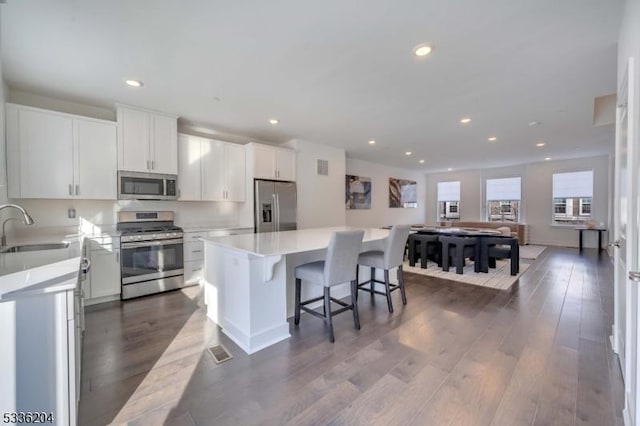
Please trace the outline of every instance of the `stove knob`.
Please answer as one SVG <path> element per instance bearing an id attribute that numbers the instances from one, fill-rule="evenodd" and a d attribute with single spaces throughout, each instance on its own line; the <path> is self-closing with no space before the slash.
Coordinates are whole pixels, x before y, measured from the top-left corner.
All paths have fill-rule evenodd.
<path id="1" fill-rule="evenodd" d="M 168 238 L 172 236 L 170 235 L 172 234 L 168 233 L 166 234 L 166 238 Z"/>

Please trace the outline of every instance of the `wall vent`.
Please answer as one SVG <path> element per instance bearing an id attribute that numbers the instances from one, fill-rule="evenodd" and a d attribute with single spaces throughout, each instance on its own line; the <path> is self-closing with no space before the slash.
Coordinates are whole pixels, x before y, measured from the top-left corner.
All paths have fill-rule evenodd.
<path id="1" fill-rule="evenodd" d="M 317 173 L 318 175 L 327 176 L 329 175 L 329 165 L 328 160 L 317 159 Z"/>

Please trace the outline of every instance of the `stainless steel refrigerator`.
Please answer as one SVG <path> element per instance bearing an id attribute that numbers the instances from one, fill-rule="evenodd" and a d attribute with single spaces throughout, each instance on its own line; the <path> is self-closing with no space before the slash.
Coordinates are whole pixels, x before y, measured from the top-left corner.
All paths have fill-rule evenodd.
<path id="1" fill-rule="evenodd" d="M 289 182 L 262 180 L 256 179 L 254 182 L 254 227 L 256 233 L 267 232 L 288 231 L 297 229 L 297 205 L 296 182 Z"/>

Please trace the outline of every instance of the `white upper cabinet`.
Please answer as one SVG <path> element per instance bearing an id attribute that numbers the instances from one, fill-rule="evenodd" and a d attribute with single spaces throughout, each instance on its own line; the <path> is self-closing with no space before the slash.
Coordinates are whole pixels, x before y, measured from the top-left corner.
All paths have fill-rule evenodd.
<path id="1" fill-rule="evenodd" d="M 245 151 L 244 146 L 199 137 L 180 134 L 179 139 L 179 170 L 178 185 L 180 189 L 179 200 L 226 201 L 232 201 L 241 202 L 245 200 L 245 184 L 246 180 Z"/>
<path id="2" fill-rule="evenodd" d="M 12 104 L 7 104 L 7 162 L 9 198 L 67 199 L 71 198 L 88 199 L 116 199 L 116 123 Z"/>
<path id="3" fill-rule="evenodd" d="M 245 193 L 246 189 L 245 185 L 246 179 L 246 154 L 244 146 L 232 144 L 225 144 L 225 177 L 226 199 L 228 201 L 237 201 L 235 202 L 245 201 L 246 197 Z"/>
<path id="4" fill-rule="evenodd" d="M 83 199 L 117 199 L 117 167 L 116 160 L 117 156 L 116 131 L 117 126 L 113 123 L 107 123 L 85 120 L 74 120 L 76 164 L 75 176 L 77 176 L 74 191 L 76 197 Z"/>
<path id="5" fill-rule="evenodd" d="M 296 181 L 296 155 L 294 151 L 285 149 L 276 149 L 276 179 L 280 180 L 289 181 Z"/>
<path id="6" fill-rule="evenodd" d="M 224 154 L 225 148 L 225 144 L 220 141 L 206 139 L 202 139 L 201 144 L 202 154 L 201 158 L 202 172 L 202 200 L 215 201 L 222 201 L 226 200 L 225 175 L 225 159 Z"/>
<path id="7" fill-rule="evenodd" d="M 252 164 L 254 177 L 260 179 L 267 179 L 287 181 L 296 181 L 296 156 L 295 151 L 269 146 L 252 143 L 248 145 L 252 151 L 252 156 L 253 160 Z"/>
<path id="8" fill-rule="evenodd" d="M 151 159 L 153 172 L 167 174 L 178 174 L 177 159 L 177 117 L 154 114 L 150 114 L 151 128 L 151 141 L 153 142 L 150 146 L 152 153 Z"/>
<path id="9" fill-rule="evenodd" d="M 118 105 L 117 111 L 119 135 L 118 142 L 118 169 L 127 171 L 160 173 L 165 174 L 178 174 L 177 116 L 150 111 L 128 106 Z"/>
<path id="10" fill-rule="evenodd" d="M 180 134 L 178 138 L 178 199 L 182 201 L 196 201 L 201 200 L 202 195 L 201 190 L 201 139 L 196 137 Z"/>
<path id="11" fill-rule="evenodd" d="M 275 148 L 267 146 L 252 144 L 254 153 L 253 154 L 254 161 L 253 162 L 253 170 L 255 178 L 264 179 L 276 179 L 276 152 Z"/>

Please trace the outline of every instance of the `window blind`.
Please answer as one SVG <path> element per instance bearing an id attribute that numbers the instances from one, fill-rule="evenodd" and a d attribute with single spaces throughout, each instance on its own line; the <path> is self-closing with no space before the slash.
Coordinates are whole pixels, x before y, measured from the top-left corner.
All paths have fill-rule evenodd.
<path id="1" fill-rule="evenodd" d="M 593 197 L 593 171 L 583 171 L 581 172 L 559 173 L 553 174 L 553 198 Z"/>
<path id="2" fill-rule="evenodd" d="M 517 201 L 521 200 L 521 177 L 514 177 L 512 178 L 488 179 L 486 181 L 486 201 Z"/>
<path id="3" fill-rule="evenodd" d="M 449 182 L 438 182 L 437 187 L 437 197 L 438 201 L 460 201 L 460 181 L 451 181 Z"/>

